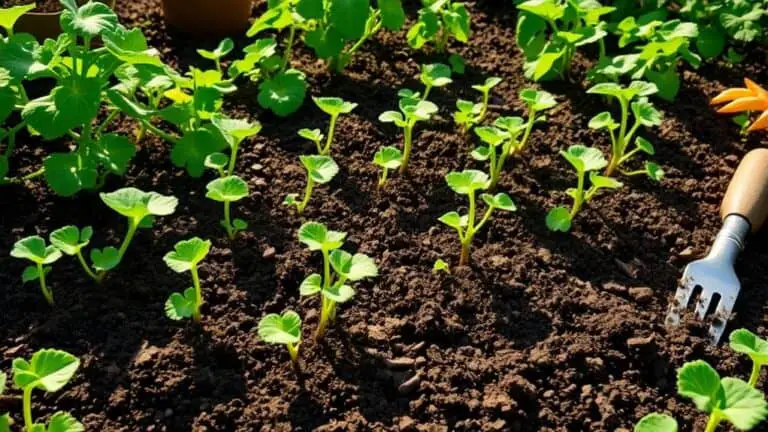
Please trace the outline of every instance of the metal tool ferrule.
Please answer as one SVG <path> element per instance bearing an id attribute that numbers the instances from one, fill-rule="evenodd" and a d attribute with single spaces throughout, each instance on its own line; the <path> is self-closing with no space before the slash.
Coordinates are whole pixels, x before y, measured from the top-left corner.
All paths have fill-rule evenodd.
<path id="1" fill-rule="evenodd" d="M 744 247 L 744 241 L 751 229 L 749 221 L 745 218 L 737 214 L 731 214 L 726 217 L 723 222 L 723 226 L 717 235 L 710 252 L 708 258 L 727 261 L 728 263 L 733 264 Z"/>

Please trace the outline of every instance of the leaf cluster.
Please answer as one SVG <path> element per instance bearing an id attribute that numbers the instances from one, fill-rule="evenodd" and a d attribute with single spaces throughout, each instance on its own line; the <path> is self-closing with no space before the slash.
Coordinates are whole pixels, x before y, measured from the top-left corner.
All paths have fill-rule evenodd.
<path id="1" fill-rule="evenodd" d="M 468 43 L 471 36 L 471 15 L 463 2 L 455 2 L 451 0 L 422 0 L 423 7 L 418 11 L 418 18 L 407 33 L 407 42 L 411 48 L 420 49 L 429 43 L 433 43 L 437 52 L 441 53 L 445 51 L 447 45 L 452 37 L 457 41 L 463 43 Z"/>

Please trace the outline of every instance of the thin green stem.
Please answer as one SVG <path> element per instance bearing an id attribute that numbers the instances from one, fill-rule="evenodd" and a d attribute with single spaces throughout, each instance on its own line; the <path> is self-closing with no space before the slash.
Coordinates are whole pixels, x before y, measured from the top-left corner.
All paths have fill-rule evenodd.
<path id="1" fill-rule="evenodd" d="M 332 115 L 331 118 L 325 146 L 320 153 L 322 155 L 329 155 L 330 153 L 332 143 L 335 132 L 336 124 L 338 119 L 338 115 Z"/>
<path id="2" fill-rule="evenodd" d="M 484 215 L 480 222 L 476 227 L 474 231 L 476 232 L 480 230 L 488 221 L 493 212 L 494 208 L 493 207 L 489 207 L 484 214 Z"/>
<path id="3" fill-rule="evenodd" d="M 403 158 L 402 163 L 399 170 L 400 174 L 404 174 L 407 170 L 412 149 L 413 129 L 415 124 L 410 123 L 405 126 L 404 132 L 404 147 Z"/>
<path id="4" fill-rule="evenodd" d="M 532 132 L 532 129 L 535 123 L 535 120 L 537 112 L 538 111 L 532 110 L 529 115 L 529 119 L 526 125 L 526 127 L 522 138 L 519 142 L 516 148 L 516 153 L 522 153 L 529 139 Z"/>
<path id="5" fill-rule="evenodd" d="M 281 72 L 285 72 L 291 60 L 293 44 L 295 39 L 296 31 L 295 25 L 291 25 L 289 31 L 289 36 L 286 48 L 285 48 L 281 70 Z"/>
<path id="6" fill-rule="evenodd" d="M 202 292 L 198 272 L 197 266 L 193 265 L 190 270 L 192 276 L 193 284 L 195 291 L 196 298 L 195 305 L 195 310 L 193 314 L 193 318 L 195 322 L 201 322 L 201 307 L 203 302 L 202 299 Z"/>
<path id="7" fill-rule="evenodd" d="M 300 343 L 294 344 L 290 344 L 290 342 L 287 346 L 291 360 L 294 365 L 298 366 L 298 361 L 299 349 Z"/>
<path id="8" fill-rule="evenodd" d="M 704 432 L 714 432 L 716 431 L 717 427 L 721 421 L 720 413 L 716 411 L 711 413 Z"/>
<path id="9" fill-rule="evenodd" d="M 34 387 L 30 385 L 23 390 L 23 415 L 25 426 L 26 432 L 31 432 L 33 428 L 34 424 L 32 414 L 32 408 L 31 399 L 32 391 Z"/>
<path id="10" fill-rule="evenodd" d="M 231 221 L 231 201 L 224 201 L 224 223 L 229 239 L 233 240 L 235 236 Z"/>
<path id="11" fill-rule="evenodd" d="M 751 387 L 755 387 L 759 379 L 761 369 L 761 365 L 758 363 L 753 361 L 752 366 L 751 374 L 748 382 Z"/>
<path id="12" fill-rule="evenodd" d="M 175 145 L 179 139 L 165 132 L 158 128 L 148 121 L 142 120 L 141 122 L 147 130 L 153 133 L 163 139 Z"/>
<path id="13" fill-rule="evenodd" d="M 79 249 L 76 255 L 82 267 L 88 276 L 95 280 L 95 281 L 100 282 L 100 278 L 95 274 L 86 261 L 80 250 Z"/>
<path id="14" fill-rule="evenodd" d="M 497 165 L 496 146 L 489 144 L 490 162 L 490 174 L 491 180 L 489 185 L 488 190 L 493 190 L 498 182 L 500 174 L 500 170 Z"/>
<path id="15" fill-rule="evenodd" d="M 5 180 L 12 183 L 21 183 L 25 181 L 32 180 L 45 174 L 45 168 L 43 167 L 36 171 L 19 178 L 20 177 L 9 178 Z"/>
<path id="16" fill-rule="evenodd" d="M 628 115 L 628 101 L 621 97 L 619 98 L 621 109 L 621 118 L 620 129 L 617 137 L 614 141 L 615 145 L 613 146 L 611 158 L 610 162 L 605 172 L 607 176 L 611 176 L 616 169 L 618 169 L 620 160 L 623 155 L 623 152 L 626 147 L 625 139 L 627 135 Z"/>
<path id="17" fill-rule="evenodd" d="M 304 197 L 301 203 L 298 204 L 297 209 L 299 214 L 301 215 L 310 201 L 314 186 L 314 181 L 308 171 L 307 176 L 307 180 Z"/>
<path id="18" fill-rule="evenodd" d="M 120 111 L 118 110 L 113 110 L 107 117 L 103 123 L 96 129 L 95 134 L 97 137 L 101 136 L 105 128 L 119 115 Z"/>
<path id="19" fill-rule="evenodd" d="M 378 183 L 378 187 L 381 188 L 385 185 L 388 179 L 388 168 L 384 167 L 382 167 L 382 173 L 379 179 Z"/>
<path id="20" fill-rule="evenodd" d="M 432 85 L 427 85 L 426 84 L 425 89 L 423 96 L 421 97 L 421 101 L 426 101 L 433 87 Z"/>
<path id="21" fill-rule="evenodd" d="M 138 226 L 141 221 L 136 221 L 130 220 L 128 230 L 119 250 L 118 253 L 119 262 L 120 260 L 121 262 L 138 228 Z"/>
<path id="22" fill-rule="evenodd" d="M 585 176 L 585 172 L 582 171 L 578 173 L 578 184 L 576 193 L 574 199 L 574 203 L 570 213 L 570 218 L 573 219 L 578 213 L 581 209 L 584 199 L 584 190 Z"/>
<path id="23" fill-rule="evenodd" d="M 37 266 L 41 289 L 44 296 L 47 301 L 51 306 L 55 306 L 53 295 L 49 288 L 47 287 L 46 282 L 45 269 L 42 263 L 38 263 Z"/>
<path id="24" fill-rule="evenodd" d="M 232 146 L 230 158 L 227 173 L 230 176 L 234 174 L 234 172 L 236 161 L 237 155 L 239 151 L 239 143 L 237 144 Z"/>
<path id="25" fill-rule="evenodd" d="M 331 306 L 330 304 L 334 302 L 326 297 L 321 291 L 321 315 L 319 324 L 315 334 L 315 340 L 319 340 L 324 334 L 329 322 L 329 315 Z M 331 285 L 331 271 L 329 251 L 325 249 L 322 249 L 323 259 L 323 291 L 327 290 Z"/>
<path id="26" fill-rule="evenodd" d="M 480 124 L 485 118 L 487 114 L 489 105 L 490 89 L 486 89 L 488 90 L 483 91 L 482 106 L 481 112 L 477 116 L 474 121 L 475 124 Z"/>

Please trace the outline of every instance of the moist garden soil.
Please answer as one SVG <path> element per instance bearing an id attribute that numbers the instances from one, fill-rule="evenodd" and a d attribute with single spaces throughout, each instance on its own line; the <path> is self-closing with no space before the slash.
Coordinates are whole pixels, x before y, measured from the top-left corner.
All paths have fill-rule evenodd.
<path id="1" fill-rule="evenodd" d="M 380 146 L 401 144 L 397 130 L 376 120 L 379 113 L 396 107 L 398 88 L 418 88 L 418 65 L 445 58 L 407 48 L 403 33 L 381 34 L 368 43 L 344 74 L 331 75 L 307 50 L 297 52 L 292 65 L 307 72 L 312 95 L 340 96 L 361 105 L 339 123 L 333 153 L 342 171 L 328 186 L 319 186 L 303 218 L 281 204 L 286 194 L 304 190 L 304 174 L 297 157 L 314 149 L 295 134 L 300 127 L 326 128 L 327 118 L 309 101 L 293 116 L 284 120 L 258 109 L 256 86 L 245 82 L 227 104 L 234 116 L 257 118 L 265 125 L 261 135 L 243 146 L 236 171 L 250 183 L 251 196 L 233 207 L 235 215 L 250 221 L 249 230 L 230 243 L 219 225 L 222 208 L 204 197 L 208 178 L 192 179 L 169 162 L 169 145 L 150 135 L 143 142 L 127 177 L 109 180 L 106 191 L 129 185 L 179 197 L 177 214 L 159 219 L 152 230 L 140 232 L 120 268 L 101 285 L 95 285 L 70 258 L 56 263 L 49 279 L 58 305 L 51 311 L 35 284 L 21 285 L 20 276 L 25 264 L 7 255 L 15 241 L 29 234 L 46 235 L 64 225 L 95 226 L 94 246 L 116 245 L 124 234 L 124 221 L 89 192 L 70 199 L 58 198 L 41 182 L 2 187 L 0 222 L 0 367 L 8 372 L 12 359 L 51 346 L 79 355 L 83 365 L 72 382 L 56 395 L 35 394 L 35 416 L 68 409 L 92 431 L 360 431 L 365 430 L 420 431 L 610 431 L 629 428 L 648 412 L 665 411 L 679 418 L 684 431 L 702 430 L 706 419 L 676 395 L 676 368 L 693 359 L 706 359 L 724 375 L 748 376 L 749 361 L 706 341 L 706 327 L 688 318 L 680 329 L 669 331 L 663 327 L 664 312 L 685 264 L 706 252 L 719 227 L 718 207 L 730 177 L 745 152 L 768 143 L 761 133 L 742 140 L 737 126 L 708 107 L 708 99 L 726 87 L 740 85 L 744 75 L 768 84 L 765 50 L 753 49 L 743 64 L 706 63 L 697 71 L 685 70 L 683 87 L 675 104 L 658 103 L 667 118 L 661 127 L 644 133 L 654 144 L 668 177 L 659 185 L 644 179 L 630 180 L 622 191 L 601 197 L 578 218 L 571 234 L 550 233 L 543 222 L 548 209 L 569 202 L 564 192 L 576 179 L 558 151 L 578 142 L 608 148 L 607 136 L 587 129 L 588 119 L 605 108 L 599 97 L 585 94 L 584 74 L 592 59 L 579 57 L 571 81 L 541 84 L 561 102 L 535 132 L 525 157 L 510 161 L 498 189 L 508 192 L 519 206 L 516 213 L 497 215 L 475 240 L 471 268 L 454 268 L 453 275 L 431 273 L 437 257 L 456 263 L 459 247 L 455 233 L 436 220 L 443 213 L 466 205 L 443 181 L 447 171 L 485 167 L 468 156 L 477 139 L 458 133 L 450 117 L 457 97 L 476 98 L 470 86 L 494 75 L 505 78 L 492 97 L 494 115 L 523 115 L 518 92 L 532 84 L 522 76 L 522 57 L 514 42 L 515 12 L 510 2 L 470 1 L 475 33 L 469 46 L 451 45 L 468 60 L 468 71 L 432 97 L 442 108 L 438 120 L 418 125 L 411 171 L 378 191 L 372 157 Z M 299 282 L 321 265 L 320 257 L 298 244 L 296 230 L 309 219 L 349 233 L 346 249 L 367 253 L 379 263 L 381 276 L 358 285 L 357 297 L 341 308 L 337 324 L 319 344 L 310 338 L 318 321 L 317 299 L 300 299 Z M 200 270 L 206 303 L 202 325 L 171 322 L 163 314 L 166 297 L 189 286 L 188 276 L 175 274 L 161 260 L 177 241 L 194 236 L 213 239 L 214 247 Z M 766 336 L 768 234 L 753 237 L 737 266 L 743 286 L 730 329 L 745 327 Z M 195 54 L 195 47 L 215 47 L 217 40 L 194 41 L 164 28 L 159 0 L 121 1 L 117 8 L 125 25 L 142 27 L 167 61 L 179 67 L 208 65 Z M 261 316 L 291 308 L 299 311 L 305 320 L 300 373 L 289 367 L 286 349 L 258 341 L 255 331 Z M 13 175 L 33 172 L 49 152 L 67 149 L 67 141 L 46 143 L 24 136 L 12 163 Z M 0 411 L 11 410 L 19 421 L 21 406 L 17 398 L 0 399 Z M 130 135 L 135 125 L 122 119 L 117 130 Z"/>

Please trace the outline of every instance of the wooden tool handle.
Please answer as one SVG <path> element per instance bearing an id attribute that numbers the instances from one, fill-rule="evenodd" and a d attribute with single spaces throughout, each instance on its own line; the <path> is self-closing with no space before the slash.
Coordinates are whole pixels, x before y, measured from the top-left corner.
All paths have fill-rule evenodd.
<path id="1" fill-rule="evenodd" d="M 724 220 L 728 215 L 737 214 L 747 219 L 750 223 L 752 232 L 757 231 L 763 224 L 768 214 L 768 149 L 763 148 L 750 151 L 743 159 L 735 172 L 724 197 L 721 207 L 721 216 Z"/>

